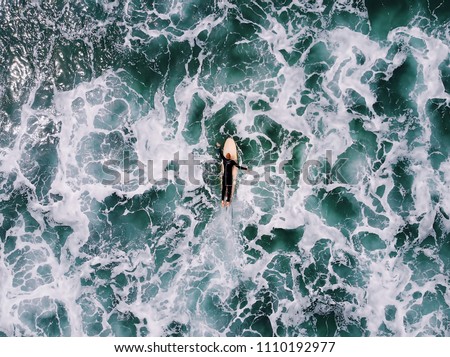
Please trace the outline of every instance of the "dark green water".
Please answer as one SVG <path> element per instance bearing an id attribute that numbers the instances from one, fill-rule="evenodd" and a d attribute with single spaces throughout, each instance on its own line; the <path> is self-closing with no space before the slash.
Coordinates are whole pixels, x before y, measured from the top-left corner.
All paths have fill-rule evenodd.
<path id="1" fill-rule="evenodd" d="M 258 1 L 0 1 L 0 335 L 13 336 L 449 336 L 450 325 L 450 158 L 450 3 L 443 1 Z M 252 170 L 240 173 L 232 209 L 220 209 L 220 170 L 216 142 L 223 143 L 229 135 L 237 142 L 241 162 Z"/>

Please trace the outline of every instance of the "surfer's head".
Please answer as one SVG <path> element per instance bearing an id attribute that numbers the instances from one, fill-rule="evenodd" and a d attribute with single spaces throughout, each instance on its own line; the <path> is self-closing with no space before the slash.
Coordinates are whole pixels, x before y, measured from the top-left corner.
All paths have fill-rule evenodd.
<path id="1" fill-rule="evenodd" d="M 231 157 L 230 153 L 227 153 L 226 156 L 227 159 L 231 159 Z"/>

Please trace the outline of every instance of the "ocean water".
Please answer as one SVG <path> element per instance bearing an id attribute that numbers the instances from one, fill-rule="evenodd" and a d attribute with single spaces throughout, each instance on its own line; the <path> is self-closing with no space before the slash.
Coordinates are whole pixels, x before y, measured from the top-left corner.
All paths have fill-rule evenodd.
<path id="1" fill-rule="evenodd" d="M 160 0 L 0 0 L 0 336 L 450 336 L 450 2 L 443 0 L 320 0 L 316 1 Z M 220 209 L 220 163 L 215 145 L 230 136 L 238 143 L 241 163 L 252 170 L 240 173 L 234 202 L 229 210 Z"/>

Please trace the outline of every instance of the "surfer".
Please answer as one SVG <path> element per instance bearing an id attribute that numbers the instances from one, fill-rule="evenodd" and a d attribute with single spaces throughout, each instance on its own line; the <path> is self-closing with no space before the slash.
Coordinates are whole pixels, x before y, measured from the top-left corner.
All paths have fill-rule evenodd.
<path id="1" fill-rule="evenodd" d="M 249 169 L 247 167 L 239 166 L 237 162 L 231 159 L 230 153 L 227 153 L 225 157 L 223 154 L 219 143 L 215 143 L 218 148 L 223 164 L 222 190 L 222 207 L 230 206 L 231 195 L 232 195 L 233 177 L 232 170 L 235 165 L 238 169 L 247 170 Z"/>

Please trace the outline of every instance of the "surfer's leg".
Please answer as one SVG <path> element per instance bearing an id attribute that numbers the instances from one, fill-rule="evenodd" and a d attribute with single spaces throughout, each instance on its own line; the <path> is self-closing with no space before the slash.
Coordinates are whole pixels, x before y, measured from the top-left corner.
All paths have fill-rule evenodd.
<path id="1" fill-rule="evenodd" d="M 231 185 L 227 185 L 227 193 L 226 197 L 227 195 L 226 200 L 229 205 L 231 199 L 232 187 Z"/>
<path id="2" fill-rule="evenodd" d="M 222 193 L 221 204 L 223 208 L 225 205 L 225 201 L 224 201 L 226 193 L 226 186 L 225 181 L 226 180 L 222 179 Z"/>
<path id="3" fill-rule="evenodd" d="M 222 201 L 224 201 L 226 193 L 226 187 L 227 187 L 224 180 L 223 179 L 222 186 Z"/>

